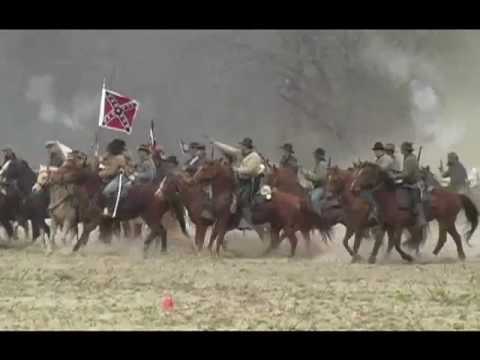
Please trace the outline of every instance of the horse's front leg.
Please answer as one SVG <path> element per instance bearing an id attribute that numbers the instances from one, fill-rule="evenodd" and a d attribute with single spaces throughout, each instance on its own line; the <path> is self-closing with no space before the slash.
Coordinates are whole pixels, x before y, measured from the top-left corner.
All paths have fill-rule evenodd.
<path id="1" fill-rule="evenodd" d="M 382 244 L 385 233 L 385 231 L 383 228 L 379 227 L 372 232 L 374 232 L 375 240 L 374 246 L 368 261 L 370 264 L 374 264 L 376 262 L 376 258 L 378 254 L 378 252 Z"/>
<path id="2" fill-rule="evenodd" d="M 195 250 L 199 253 L 200 253 L 203 247 L 205 238 L 205 235 L 208 227 L 205 225 L 201 224 L 196 226 L 195 233 Z M 209 243 L 209 247 L 210 249 L 210 245 Z M 213 230 L 212 233 L 213 235 Z"/>
<path id="3" fill-rule="evenodd" d="M 363 233 L 363 231 L 359 230 L 358 229 L 355 233 L 353 250 L 352 263 L 360 262 L 362 259 L 360 255 L 358 254 L 359 248 L 360 247 Z"/>

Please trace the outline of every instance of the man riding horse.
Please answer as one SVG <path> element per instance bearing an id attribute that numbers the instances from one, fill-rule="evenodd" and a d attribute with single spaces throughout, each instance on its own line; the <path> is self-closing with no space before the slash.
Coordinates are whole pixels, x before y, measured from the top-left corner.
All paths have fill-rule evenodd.
<path id="1" fill-rule="evenodd" d="M 141 183 L 143 184 L 147 183 L 151 183 L 155 179 L 156 173 L 156 169 L 155 164 L 151 156 L 151 151 L 149 145 L 140 145 L 137 149 L 138 157 L 140 162 L 136 165 L 136 169 L 134 174 L 135 182 Z"/>
<path id="2" fill-rule="evenodd" d="M 191 157 L 184 163 L 183 170 L 187 172 L 189 175 L 193 176 L 200 166 L 204 164 L 207 159 L 206 149 L 205 145 L 201 144 L 197 142 L 190 143 L 188 153 Z"/>
<path id="3" fill-rule="evenodd" d="M 313 152 L 315 164 L 314 168 L 306 172 L 302 170 L 305 179 L 311 182 L 313 186 L 313 189 L 311 195 L 311 199 L 313 208 L 317 214 L 321 215 L 322 209 L 322 200 L 324 199 L 325 191 L 325 187 L 327 179 L 327 167 L 325 157 L 325 150 L 322 148 L 318 148 Z"/>
<path id="4" fill-rule="evenodd" d="M 462 192 L 466 190 L 467 186 L 468 177 L 466 169 L 460 161 L 458 155 L 454 152 L 450 152 L 447 156 L 447 166 L 448 168 L 445 172 L 442 164 L 439 169 L 442 177 L 445 178 L 450 178 L 450 189 L 455 192 Z"/>
<path id="5" fill-rule="evenodd" d="M 122 179 L 122 187 L 120 195 L 120 199 L 126 195 L 129 183 L 128 180 L 133 181 L 133 167 L 129 161 L 129 159 L 126 155 L 126 143 L 120 139 L 115 139 L 107 145 L 107 153 L 102 157 L 101 164 L 101 170 L 99 171 L 99 175 L 107 184 L 103 191 L 103 195 L 105 196 L 107 205 L 104 209 L 104 215 L 110 215 L 110 209 L 112 206 L 120 184 L 120 179 Z"/>
<path id="6" fill-rule="evenodd" d="M 251 138 L 245 137 L 239 144 L 241 149 L 216 141 L 212 140 L 212 144 L 221 150 L 227 156 L 234 159 L 237 165 L 232 166 L 238 183 L 238 195 L 239 205 L 243 213 L 243 217 L 247 222 L 251 224 L 251 216 L 248 210 L 254 195 L 259 190 L 260 184 L 260 180 L 263 175 L 265 170 L 265 166 L 261 157 L 254 148 L 253 142 Z"/>
<path id="7" fill-rule="evenodd" d="M 296 158 L 293 154 L 295 153 L 293 149 L 293 147 L 291 143 L 286 143 L 279 149 L 283 150 L 283 154 L 280 161 L 280 167 L 283 167 L 292 169 L 296 175 L 298 172 L 298 168 L 299 168 L 297 159 Z"/>
<path id="8" fill-rule="evenodd" d="M 417 217 L 417 224 L 420 228 L 427 224 L 424 212 L 424 208 L 422 202 L 420 188 L 420 171 L 417 158 L 413 152 L 414 150 L 411 142 L 403 142 L 401 146 L 401 151 L 404 156 L 403 167 L 402 172 L 394 177 L 396 180 L 400 180 L 402 184 L 402 187 L 408 189 L 411 195 L 413 202 L 413 206 L 414 212 Z"/>
<path id="9" fill-rule="evenodd" d="M 382 142 L 376 142 L 372 149 L 374 153 L 376 158 L 375 162 L 380 168 L 388 173 L 392 178 L 398 174 L 395 169 L 396 165 L 393 157 L 388 155 L 384 146 Z M 369 220 L 373 220 L 379 223 L 381 222 L 377 204 L 373 195 L 372 191 L 368 190 L 361 193 L 361 195 L 369 204 L 371 209 L 369 212 Z M 391 146 L 389 146 L 389 150 L 391 153 Z"/>

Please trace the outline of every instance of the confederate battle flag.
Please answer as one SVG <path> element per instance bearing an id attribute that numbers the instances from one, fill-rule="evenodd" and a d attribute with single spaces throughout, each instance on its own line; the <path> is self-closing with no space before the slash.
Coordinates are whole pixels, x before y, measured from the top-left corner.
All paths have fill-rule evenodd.
<path id="1" fill-rule="evenodd" d="M 99 126 L 105 128 L 130 134 L 139 109 L 139 104 L 136 100 L 107 89 L 104 83 L 102 90 L 102 94 L 100 107 Z"/>

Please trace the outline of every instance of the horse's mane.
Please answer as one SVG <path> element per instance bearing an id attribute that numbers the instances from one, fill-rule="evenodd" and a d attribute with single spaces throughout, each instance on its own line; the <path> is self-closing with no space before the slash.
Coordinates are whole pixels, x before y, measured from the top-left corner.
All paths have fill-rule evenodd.
<path id="1" fill-rule="evenodd" d="M 395 183 L 391 176 L 377 164 L 372 162 L 367 161 L 360 163 L 360 169 L 366 168 L 368 167 L 372 168 L 376 171 L 378 172 L 380 180 L 387 188 L 390 191 L 394 190 L 395 186 Z"/>

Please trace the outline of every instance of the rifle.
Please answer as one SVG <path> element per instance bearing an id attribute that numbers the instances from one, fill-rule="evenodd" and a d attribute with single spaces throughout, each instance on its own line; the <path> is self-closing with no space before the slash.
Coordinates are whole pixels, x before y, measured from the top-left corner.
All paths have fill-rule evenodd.
<path id="1" fill-rule="evenodd" d="M 330 156 L 328 160 L 328 164 L 327 168 L 330 169 L 331 167 L 331 158 Z"/>
<path id="2" fill-rule="evenodd" d="M 417 163 L 420 164 L 420 161 L 423 148 L 421 145 L 419 148 L 419 151 L 417 157 Z"/>

